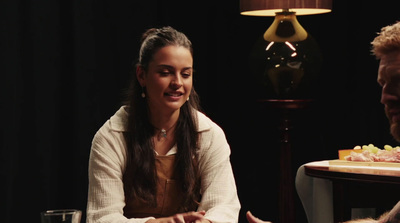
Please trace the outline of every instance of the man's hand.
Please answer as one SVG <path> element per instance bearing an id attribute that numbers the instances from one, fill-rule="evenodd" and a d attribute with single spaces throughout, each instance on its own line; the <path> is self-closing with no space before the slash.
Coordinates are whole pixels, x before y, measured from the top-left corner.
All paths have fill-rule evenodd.
<path id="1" fill-rule="evenodd" d="M 246 214 L 247 219 L 249 223 L 272 223 L 268 221 L 266 221 L 260 220 L 260 219 L 252 215 L 250 211 L 249 210 Z"/>
<path id="2" fill-rule="evenodd" d="M 400 202 L 398 202 L 390 211 L 390 212 L 379 218 L 378 222 L 381 223 L 400 223 Z"/>

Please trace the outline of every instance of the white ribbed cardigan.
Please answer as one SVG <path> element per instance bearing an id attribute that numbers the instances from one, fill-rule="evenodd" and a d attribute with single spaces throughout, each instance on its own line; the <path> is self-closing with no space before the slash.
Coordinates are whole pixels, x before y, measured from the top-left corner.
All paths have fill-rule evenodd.
<path id="1" fill-rule="evenodd" d="M 87 223 L 143 223 L 153 217 L 145 218 L 128 219 L 122 215 L 125 202 L 122 178 L 126 162 L 126 147 L 123 132 L 126 131 L 126 126 L 128 115 L 124 106 L 123 106 L 98 130 L 93 139 L 89 162 L 89 185 L 87 211 Z M 201 173 L 201 187 L 202 199 L 198 209 L 207 211 L 205 217 L 214 223 L 234 223 L 238 221 L 240 206 L 230 160 L 230 148 L 228 144 L 224 133 L 222 129 L 202 113 L 197 112 L 199 125 L 198 130 L 201 136 L 200 140 L 199 159 L 199 169 Z M 166 155 L 175 154 L 177 149 L 175 145 Z"/>

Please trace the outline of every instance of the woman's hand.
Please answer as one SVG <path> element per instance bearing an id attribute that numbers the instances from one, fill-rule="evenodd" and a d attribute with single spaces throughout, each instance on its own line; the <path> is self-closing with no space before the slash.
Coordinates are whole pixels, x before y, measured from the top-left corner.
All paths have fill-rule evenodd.
<path id="1" fill-rule="evenodd" d="M 198 212 L 192 212 L 182 213 L 176 214 L 170 217 L 168 217 L 153 219 L 148 220 L 146 223 L 211 223 L 210 221 L 204 218 L 205 212 L 206 211 L 202 211 Z"/>

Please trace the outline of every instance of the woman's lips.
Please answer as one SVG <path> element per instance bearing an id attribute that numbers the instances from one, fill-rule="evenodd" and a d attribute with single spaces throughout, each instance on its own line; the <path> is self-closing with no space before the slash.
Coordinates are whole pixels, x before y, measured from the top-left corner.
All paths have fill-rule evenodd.
<path id="1" fill-rule="evenodd" d="M 182 97 L 183 93 L 181 92 L 168 92 L 164 94 L 166 96 L 172 100 L 178 100 Z"/>

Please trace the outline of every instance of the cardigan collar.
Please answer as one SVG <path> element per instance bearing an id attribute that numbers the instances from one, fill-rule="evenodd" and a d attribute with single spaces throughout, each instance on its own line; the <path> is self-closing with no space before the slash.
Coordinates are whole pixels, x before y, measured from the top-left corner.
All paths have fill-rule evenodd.
<path id="1" fill-rule="evenodd" d="M 110 127 L 113 131 L 123 132 L 127 131 L 127 126 L 128 114 L 127 110 L 128 110 L 127 106 L 121 106 L 119 110 L 109 119 Z M 211 127 L 209 123 L 205 121 L 206 117 L 203 113 L 199 112 L 197 112 L 198 124 L 198 132 L 208 131 Z"/>

